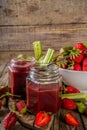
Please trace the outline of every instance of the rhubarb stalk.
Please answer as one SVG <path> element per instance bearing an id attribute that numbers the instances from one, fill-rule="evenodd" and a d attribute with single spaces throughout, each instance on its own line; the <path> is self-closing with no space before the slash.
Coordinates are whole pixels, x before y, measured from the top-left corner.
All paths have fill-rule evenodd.
<path id="1" fill-rule="evenodd" d="M 72 99 L 76 101 L 87 101 L 87 93 L 81 93 L 83 92 L 79 93 L 75 93 L 65 94 L 60 94 L 58 95 L 62 98 L 61 99 L 67 98 Z"/>

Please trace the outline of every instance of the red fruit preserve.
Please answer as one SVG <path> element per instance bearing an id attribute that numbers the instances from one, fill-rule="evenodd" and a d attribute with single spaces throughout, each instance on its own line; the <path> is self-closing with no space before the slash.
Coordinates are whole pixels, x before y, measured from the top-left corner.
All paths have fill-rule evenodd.
<path id="1" fill-rule="evenodd" d="M 23 98 L 25 98 L 26 94 L 26 88 L 25 90 L 26 86 L 26 77 L 28 76 L 30 68 L 34 63 L 34 61 L 29 61 L 18 59 L 12 59 L 10 65 L 8 67 L 8 80 L 9 78 L 8 82 L 9 80 L 8 84 L 9 92 L 13 94 L 19 95 Z"/>
<path id="2" fill-rule="evenodd" d="M 61 100 L 59 96 L 58 95 L 61 91 L 62 82 L 62 78 L 59 73 L 58 68 L 56 65 L 51 65 L 47 67 L 36 67 L 38 66 L 31 67 L 30 71 L 30 75 L 27 78 L 27 84 L 26 88 L 27 98 L 27 105 L 30 110 L 35 113 L 40 112 L 38 111 L 43 111 L 56 113 L 59 109 L 60 108 Z"/>

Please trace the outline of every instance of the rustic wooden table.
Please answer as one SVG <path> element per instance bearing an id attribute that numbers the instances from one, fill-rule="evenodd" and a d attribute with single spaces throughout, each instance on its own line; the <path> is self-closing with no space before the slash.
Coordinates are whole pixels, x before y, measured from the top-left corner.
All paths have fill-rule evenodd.
<path id="1" fill-rule="evenodd" d="M 72 111 L 75 116 L 76 116 L 80 123 L 80 126 L 78 127 L 71 126 L 66 124 L 61 118 L 61 116 L 57 117 L 59 118 L 56 117 L 54 121 L 54 127 L 53 127 L 50 129 L 49 128 L 48 126 L 46 129 L 47 130 L 83 130 L 87 130 L 87 117 L 84 115 L 82 115 L 75 111 Z M 9 63 L 10 62 L 6 61 L 2 60 L 1 62 L 0 60 L 0 85 L 2 85 L 7 86 L 8 82 L 7 77 L 8 79 L 7 67 Z M 0 130 L 4 130 L 3 123 L 3 119 L 5 116 L 9 111 L 7 108 L 2 108 L 4 109 L 0 109 Z M 17 122 L 15 126 L 14 126 L 9 130 L 26 130 L 28 129 L 24 127 L 19 123 Z M 60 116 L 61 114 L 64 115 L 64 113 L 68 112 L 68 110 L 60 109 Z"/>

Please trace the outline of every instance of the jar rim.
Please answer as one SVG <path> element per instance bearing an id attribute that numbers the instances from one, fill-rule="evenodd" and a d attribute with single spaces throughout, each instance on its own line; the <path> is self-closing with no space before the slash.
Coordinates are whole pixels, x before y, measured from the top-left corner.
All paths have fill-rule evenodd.
<path id="1" fill-rule="evenodd" d="M 41 71 L 45 70 L 49 70 L 52 69 L 50 70 L 58 69 L 58 66 L 57 65 L 53 63 L 54 64 L 49 64 L 45 66 L 41 65 L 37 63 L 35 64 L 33 64 L 35 65 L 31 67 L 31 70 L 43 70 Z"/>
<path id="2" fill-rule="evenodd" d="M 41 83 L 41 84 L 44 83 L 57 82 L 61 76 L 59 72 L 59 70 L 57 66 L 58 65 L 52 64 L 49 66 L 44 66 L 46 67 L 38 66 L 39 67 L 35 66 L 31 67 L 30 69 L 30 73 L 28 79 L 29 77 L 31 81 Z"/>
<path id="3" fill-rule="evenodd" d="M 24 59 L 15 58 L 11 59 L 11 65 L 12 67 L 22 69 L 20 68 L 24 69 L 30 67 L 33 62 L 35 62 L 34 58 L 32 61 L 31 61 Z"/>

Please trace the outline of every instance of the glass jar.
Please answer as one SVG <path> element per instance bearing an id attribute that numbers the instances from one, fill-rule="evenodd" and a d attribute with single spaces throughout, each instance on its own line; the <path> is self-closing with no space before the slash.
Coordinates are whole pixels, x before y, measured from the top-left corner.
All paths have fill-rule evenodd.
<path id="1" fill-rule="evenodd" d="M 59 110 L 61 102 L 61 98 L 57 95 L 61 92 L 62 82 L 62 78 L 60 74 L 59 73 L 58 67 L 54 64 L 50 65 L 46 67 L 34 66 L 30 68 L 30 73 L 27 78 L 26 90 L 27 96 L 27 106 L 32 112 L 36 113 L 40 111 L 43 111 L 55 113 Z"/>
<path id="2" fill-rule="evenodd" d="M 9 92 L 13 94 L 20 95 L 21 97 L 21 98 L 25 99 L 26 93 L 26 88 L 25 90 L 26 86 L 26 77 L 28 76 L 30 68 L 34 63 L 34 61 L 30 61 L 18 59 L 12 59 L 10 65 L 8 67 L 8 86 Z"/>

